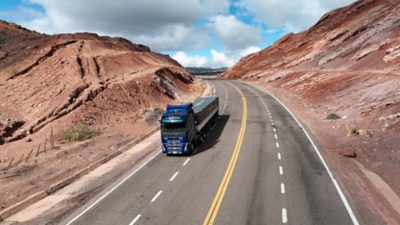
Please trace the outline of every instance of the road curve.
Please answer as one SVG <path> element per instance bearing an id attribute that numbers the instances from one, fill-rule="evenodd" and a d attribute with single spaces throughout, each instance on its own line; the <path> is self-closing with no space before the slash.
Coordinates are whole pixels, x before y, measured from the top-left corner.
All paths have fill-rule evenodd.
<path id="1" fill-rule="evenodd" d="M 213 79 L 208 81 L 216 87 L 216 95 L 220 97 L 220 120 L 208 136 L 205 143 L 197 149 L 197 153 L 189 157 L 170 157 L 160 154 L 155 155 L 116 187 L 111 187 L 91 202 L 78 209 L 61 223 L 66 225 L 113 224 L 129 225 L 140 224 L 170 224 L 179 225 L 208 224 L 228 225 L 241 224 L 324 224 L 335 225 L 358 224 L 347 203 L 337 186 L 333 183 L 329 173 L 303 130 L 284 107 L 270 96 L 250 86 L 234 81 Z"/>

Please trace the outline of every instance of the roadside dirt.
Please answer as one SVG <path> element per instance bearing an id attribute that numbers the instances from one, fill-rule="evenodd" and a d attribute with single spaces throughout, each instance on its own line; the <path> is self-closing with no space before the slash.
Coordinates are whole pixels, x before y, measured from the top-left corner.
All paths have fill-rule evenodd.
<path id="1" fill-rule="evenodd" d="M 0 211 L 41 190 L 45 189 L 104 157 L 113 153 L 122 145 L 140 136 L 158 125 L 158 117 L 167 103 L 180 103 L 190 101 L 201 94 L 205 86 L 200 80 L 196 80 L 178 63 L 168 56 L 152 52 L 148 47 L 117 37 L 103 37 L 89 33 L 50 35 L 40 34 L 11 23 L 0 20 L 0 182 Z M 69 143 L 66 137 L 76 134 L 70 130 L 81 127 L 81 125 L 88 128 L 80 133 L 91 132 L 97 136 L 89 140 Z"/>
<path id="2" fill-rule="evenodd" d="M 75 182 L 52 194 L 23 210 L 1 222 L 2 225 L 13 225 L 18 224 L 27 225 L 58 224 L 75 209 L 91 200 L 92 197 L 104 190 L 103 189 L 122 177 L 123 174 L 135 167 L 151 154 L 160 149 L 159 135 L 159 131 L 120 155 L 90 172 Z M 149 129 L 158 126 L 158 118 L 152 117 L 152 121 L 149 121 L 149 116 L 145 113 L 142 118 L 135 122 L 135 126 L 121 126 L 109 132 L 115 134 L 119 133 L 126 139 L 119 139 L 123 141 L 117 142 L 117 136 L 113 137 L 106 136 L 107 141 L 101 141 L 102 138 L 98 137 L 85 142 L 77 143 L 80 147 L 75 150 L 68 150 L 68 152 L 75 151 L 74 156 L 78 154 L 88 154 L 92 148 L 99 152 L 98 158 L 104 157 L 107 154 L 111 154 L 116 148 L 133 139 L 133 135 L 139 135 L 146 132 Z M 212 91 L 210 86 L 205 82 L 200 79 L 195 79 L 193 89 L 194 96 L 185 96 L 185 102 L 193 101 L 193 99 L 202 96 L 208 96 Z M 65 164 L 82 165 L 82 163 L 74 163 L 74 157 L 71 157 Z M 31 172 L 23 178 L 28 181 L 29 176 L 36 176 L 41 171 L 36 171 L 35 173 Z M 54 174 L 65 169 L 65 167 L 61 166 L 54 171 Z M 113 148 L 107 148 L 103 146 L 106 144 L 111 145 L 117 143 Z M 54 162 L 55 166 L 62 162 Z M 63 174 L 60 179 L 65 176 L 69 174 Z M 90 157 L 80 156 L 85 159 Z M 98 143 L 96 139 L 101 139 Z M 88 166 L 85 162 L 83 166 Z M 51 171 L 43 170 L 48 173 Z M 62 150 L 53 150 L 57 152 Z"/>
<path id="3" fill-rule="evenodd" d="M 400 219 L 399 209 L 400 203 L 395 200 L 399 198 L 396 190 L 389 186 L 398 180 L 394 179 L 391 183 L 388 183 L 376 172 L 363 166 L 357 159 L 363 153 L 358 149 L 356 158 L 346 157 L 339 153 L 340 149 L 345 149 L 351 146 L 360 146 L 360 138 L 365 146 L 374 138 L 372 137 L 349 136 L 348 127 L 354 122 L 345 119 L 337 120 L 325 120 L 326 114 L 318 107 L 294 95 L 275 88 L 252 81 L 244 81 L 248 83 L 276 96 L 287 105 L 300 121 L 305 125 L 319 145 L 324 157 L 328 163 L 330 168 L 337 178 L 337 180 L 348 198 L 361 224 L 396 224 Z M 393 176 L 397 176 L 398 171 L 394 170 L 389 172 Z"/>
<path id="4" fill-rule="evenodd" d="M 131 120 L 126 120 L 121 123 L 107 129 L 101 130 L 101 135 L 86 141 L 71 143 L 73 144 L 56 142 L 56 148 L 52 149 L 47 148 L 45 153 L 43 145 L 36 157 L 38 146 L 35 142 L 27 144 L 24 140 L 16 142 L 11 146 L 6 146 L 8 151 L 19 151 L 23 145 L 33 149 L 30 159 L 26 161 L 27 155 L 25 155 L 22 162 L 6 171 L 0 172 L 0 192 L 3 193 L 0 198 L 0 206 L 2 210 L 12 205 L 39 191 L 47 189 L 53 184 L 73 175 L 78 171 L 108 155 L 118 150 L 118 148 L 146 133 L 155 127 L 159 126 L 158 121 L 160 114 L 153 115 L 153 109 L 149 109 Z M 182 97 L 186 103 L 201 95 L 204 87 L 202 81 L 196 80 L 193 89 L 193 95 Z M 32 139 L 36 139 L 36 136 L 41 137 L 40 131 L 38 134 L 32 135 Z M 55 140 L 59 140 L 57 136 Z"/>

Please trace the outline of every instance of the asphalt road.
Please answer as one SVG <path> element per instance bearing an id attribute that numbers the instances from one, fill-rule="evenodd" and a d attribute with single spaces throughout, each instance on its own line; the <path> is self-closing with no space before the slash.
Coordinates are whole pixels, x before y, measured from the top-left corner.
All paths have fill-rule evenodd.
<path id="1" fill-rule="evenodd" d="M 117 186 L 112 187 L 87 204 L 78 209 L 62 223 L 67 225 L 112 224 L 126 225 L 141 224 L 167 224 L 180 225 L 213 224 L 239 225 L 250 224 L 296 224 L 335 225 L 358 224 L 347 204 L 313 146 L 302 129 L 285 108 L 270 96 L 254 88 L 235 81 L 217 80 L 208 80 L 216 89 L 216 93 L 220 98 L 220 119 L 207 138 L 205 143 L 197 149 L 197 153 L 189 157 L 169 157 L 157 153 L 132 173 L 128 174 Z"/>

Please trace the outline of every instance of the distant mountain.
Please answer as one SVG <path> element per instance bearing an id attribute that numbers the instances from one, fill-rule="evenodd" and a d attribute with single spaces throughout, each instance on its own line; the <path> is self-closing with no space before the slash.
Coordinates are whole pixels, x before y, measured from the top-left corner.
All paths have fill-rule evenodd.
<path id="1" fill-rule="evenodd" d="M 226 67 L 216 68 L 197 67 L 186 67 L 185 69 L 189 72 L 194 75 L 213 75 L 225 72 L 227 68 Z"/>

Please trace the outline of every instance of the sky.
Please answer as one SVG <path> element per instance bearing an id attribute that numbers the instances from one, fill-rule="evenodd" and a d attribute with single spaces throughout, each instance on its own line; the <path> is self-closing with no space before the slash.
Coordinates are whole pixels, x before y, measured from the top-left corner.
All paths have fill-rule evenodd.
<path id="1" fill-rule="evenodd" d="M 168 54 L 184 66 L 201 67 L 229 67 L 236 63 L 241 57 L 260 50 L 272 44 L 288 32 L 300 32 L 312 26 L 325 13 L 333 9 L 347 5 L 356 0 L 117 0 L 0 0 L 0 19 L 19 24 L 29 29 L 48 34 L 79 32 L 94 32 L 101 35 L 125 37 L 133 42 L 149 46 L 153 51 Z"/>

